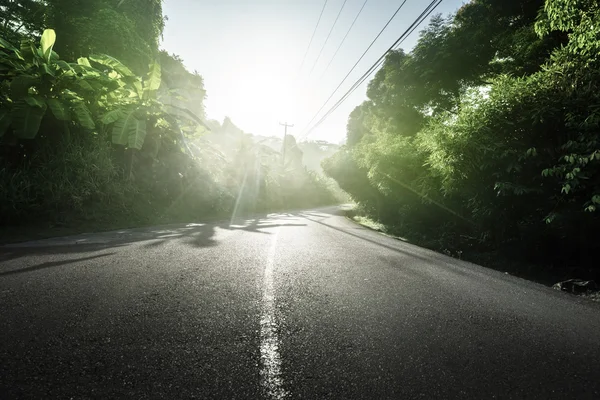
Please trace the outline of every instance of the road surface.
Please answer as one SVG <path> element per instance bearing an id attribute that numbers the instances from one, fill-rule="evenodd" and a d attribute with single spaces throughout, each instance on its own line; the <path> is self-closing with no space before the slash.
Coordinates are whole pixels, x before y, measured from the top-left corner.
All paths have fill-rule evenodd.
<path id="1" fill-rule="evenodd" d="M 599 399 L 600 391 L 600 308 L 597 304 L 473 264 L 458 261 L 357 226 L 333 208 L 283 214 L 273 214 L 231 223 L 181 225 L 70 237 L 0 248 L 0 399 L 156 399 L 453 399 Z"/>

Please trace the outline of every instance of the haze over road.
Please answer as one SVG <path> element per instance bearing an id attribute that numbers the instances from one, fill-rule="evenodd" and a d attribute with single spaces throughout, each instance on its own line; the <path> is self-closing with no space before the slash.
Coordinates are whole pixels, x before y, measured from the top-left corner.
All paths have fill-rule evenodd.
<path id="1" fill-rule="evenodd" d="M 499 272 L 460 261 L 399 241 L 355 225 L 332 208 L 282 214 L 273 214 L 233 223 L 183 225 L 86 235 L 0 248 L 0 399 L 41 398 L 92 398 L 365 399 L 459 398 L 463 399 L 552 398 L 600 399 L 600 306 Z"/>

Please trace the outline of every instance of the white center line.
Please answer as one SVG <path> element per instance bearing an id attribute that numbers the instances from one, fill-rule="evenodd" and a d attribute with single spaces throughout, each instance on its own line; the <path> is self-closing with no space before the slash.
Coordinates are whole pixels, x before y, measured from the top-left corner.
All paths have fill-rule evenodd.
<path id="1" fill-rule="evenodd" d="M 275 311 L 275 300 L 274 293 L 273 272 L 275 253 L 279 229 L 277 229 L 273 234 L 264 272 L 263 293 L 263 304 L 261 319 L 260 323 L 261 327 L 261 368 L 260 372 L 261 382 L 261 386 L 265 390 L 267 398 L 272 399 L 286 399 L 287 393 L 283 388 L 283 381 L 281 375 L 281 361 L 279 351 L 279 341 L 277 331 L 277 323 Z"/>

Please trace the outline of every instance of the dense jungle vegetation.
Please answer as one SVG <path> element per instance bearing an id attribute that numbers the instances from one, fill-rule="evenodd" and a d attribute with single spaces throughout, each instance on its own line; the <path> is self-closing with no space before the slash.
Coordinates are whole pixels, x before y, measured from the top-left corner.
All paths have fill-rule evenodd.
<path id="1" fill-rule="evenodd" d="M 336 202 L 328 182 L 303 166 L 302 157 L 293 137 L 288 137 L 286 162 L 283 166 L 280 152 L 261 143 L 235 126 L 228 117 L 224 122 L 206 121 L 203 103 L 206 94 L 202 76 L 185 68 L 181 58 L 158 48 L 165 21 L 160 0 L 22 0 L 1 0 L 0 9 L 0 225 L 7 227 L 29 225 L 40 229 L 70 227 L 76 230 L 109 228 L 162 222 L 187 221 L 200 218 L 314 206 Z"/>
<path id="2" fill-rule="evenodd" d="M 456 256 L 499 264 L 506 271 L 511 261 L 519 265 L 541 265 L 547 271 L 568 269 L 570 275 L 598 277 L 597 252 L 599 247 L 600 211 L 600 5 L 594 0 L 473 0 L 449 17 L 436 16 L 421 34 L 418 43 L 411 52 L 397 51 L 391 53 L 368 87 L 368 99 L 351 113 L 347 127 L 347 145 L 323 163 L 324 170 L 359 203 L 361 212 L 385 225 L 388 231 Z"/>

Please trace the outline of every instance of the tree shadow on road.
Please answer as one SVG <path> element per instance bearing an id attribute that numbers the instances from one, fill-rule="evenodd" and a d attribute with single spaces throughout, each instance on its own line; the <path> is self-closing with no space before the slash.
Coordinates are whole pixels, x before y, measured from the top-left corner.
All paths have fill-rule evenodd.
<path id="1" fill-rule="evenodd" d="M 87 253 L 91 253 L 111 249 L 117 249 L 136 244 L 142 244 L 147 248 L 156 248 L 174 241 L 180 242 L 197 249 L 218 246 L 217 234 L 218 230 L 239 230 L 263 235 L 270 234 L 269 229 L 280 227 L 301 226 L 306 226 L 306 223 L 293 223 L 298 220 L 298 216 L 278 214 L 262 214 L 248 218 L 238 218 L 232 221 L 222 221 L 208 224 L 200 223 L 174 224 L 145 228 L 126 229 L 108 232 L 84 234 L 25 243 L 8 245 L 0 247 L 0 270 L 3 262 L 29 256 L 57 255 Z"/>
<path id="2" fill-rule="evenodd" d="M 106 253 L 98 255 L 80 258 L 67 260 L 63 260 L 51 262 L 46 262 L 35 265 L 28 267 L 19 269 L 0 272 L 0 278 L 7 276 L 13 275 L 45 269 L 63 266 L 69 264 L 87 261 L 109 256 L 116 254 L 115 251 L 111 253 Z"/>

